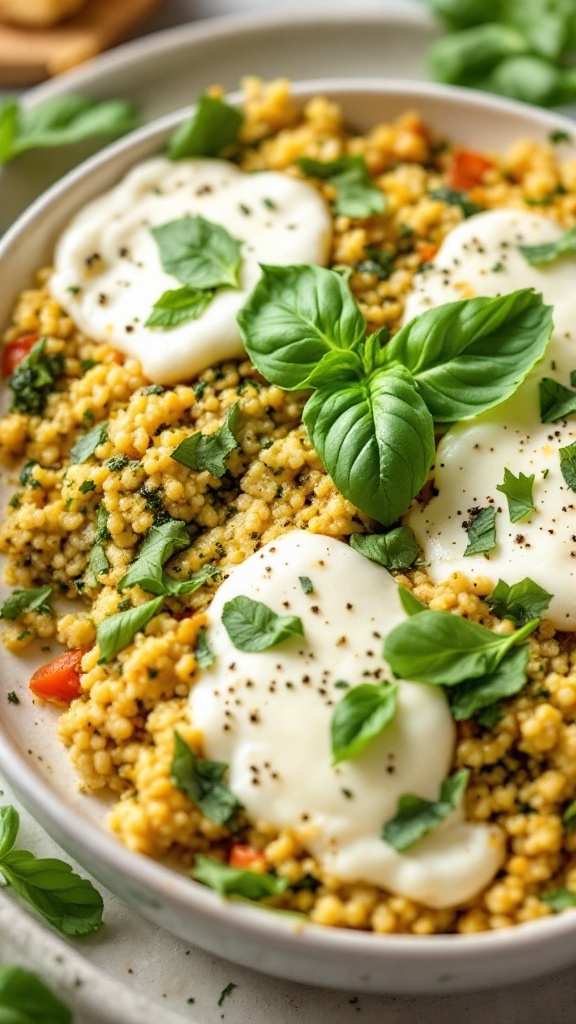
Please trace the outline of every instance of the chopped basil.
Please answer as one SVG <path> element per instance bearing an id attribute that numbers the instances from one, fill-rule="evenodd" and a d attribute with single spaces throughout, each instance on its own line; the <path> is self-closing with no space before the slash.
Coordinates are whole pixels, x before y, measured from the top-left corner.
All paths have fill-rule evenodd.
<path id="1" fill-rule="evenodd" d="M 152 234 L 158 247 L 163 270 L 177 279 L 181 284 L 204 291 L 224 286 L 238 288 L 238 272 L 241 260 L 240 242 L 235 239 L 220 225 L 198 216 L 186 216 L 151 229 Z"/>
<path id="2" fill-rule="evenodd" d="M 177 731 L 174 731 L 174 750 L 170 773 L 171 782 L 195 803 L 205 816 L 215 823 L 233 829 L 238 813 L 243 807 L 222 780 L 228 769 L 227 764 L 207 760 L 196 756 Z"/>
<path id="3" fill-rule="evenodd" d="M 211 666 L 216 659 L 215 655 L 209 646 L 206 637 L 206 632 L 204 628 L 200 628 L 198 631 L 194 653 L 196 664 L 200 669 L 205 669 Z"/>
<path id="4" fill-rule="evenodd" d="M 117 590 L 121 591 L 129 587 L 138 585 L 144 590 L 153 594 L 160 595 L 166 593 L 162 580 L 163 573 L 162 568 L 164 564 L 175 552 L 190 547 L 190 538 L 183 521 L 171 519 L 161 524 L 151 526 L 144 540 L 137 556 L 126 573 L 117 584 Z"/>
<path id="5" fill-rule="evenodd" d="M 165 597 L 160 596 L 123 612 L 118 612 L 110 615 L 98 624 L 96 636 L 101 655 L 98 664 L 107 664 L 132 641 L 137 632 L 142 631 L 148 623 L 161 609 Z"/>
<path id="6" fill-rule="evenodd" d="M 544 243 L 531 246 L 519 246 L 519 250 L 530 264 L 536 266 L 548 264 L 555 261 L 565 255 L 576 253 L 576 227 L 572 227 L 565 232 L 557 239 L 548 243 Z"/>
<path id="7" fill-rule="evenodd" d="M 573 442 L 569 445 L 559 448 L 560 467 L 562 475 L 566 484 L 571 490 L 576 491 L 576 442 Z"/>
<path id="8" fill-rule="evenodd" d="M 62 354 L 50 355 L 45 354 L 47 338 L 41 338 L 33 347 L 27 357 L 19 363 L 7 381 L 13 393 L 12 409 L 31 415 L 41 415 L 44 411 L 48 396 L 54 389 L 56 378 L 64 372 L 64 360 Z"/>
<path id="9" fill-rule="evenodd" d="M 337 193 L 334 208 L 335 214 L 356 218 L 363 219 L 375 214 L 383 213 L 387 205 L 386 195 L 376 187 L 370 176 L 364 157 L 360 155 L 348 155 L 329 161 L 320 161 L 305 157 L 298 158 L 295 163 L 307 176 L 330 180 Z"/>
<path id="10" fill-rule="evenodd" d="M 395 257 L 392 253 L 379 249 L 367 246 L 364 250 L 365 254 L 365 258 L 355 265 L 354 269 L 358 272 L 364 272 L 373 274 L 380 280 L 388 280 L 393 270 Z"/>
<path id="11" fill-rule="evenodd" d="M 145 326 L 159 327 L 169 329 L 200 317 L 214 297 L 215 291 L 210 289 L 204 291 L 185 286 L 181 288 L 164 292 L 154 304 L 152 312 L 145 322 Z"/>
<path id="12" fill-rule="evenodd" d="M 466 527 L 468 540 L 464 555 L 468 556 L 491 551 L 496 547 L 496 509 L 493 505 L 478 510 Z"/>
<path id="13" fill-rule="evenodd" d="M 6 1024 L 73 1024 L 73 1017 L 71 1012 L 36 975 L 20 967 L 4 965 L 0 965 L 0 1020 Z"/>
<path id="14" fill-rule="evenodd" d="M 509 469 L 505 467 L 503 484 L 496 485 L 496 489 L 505 495 L 507 499 L 510 522 L 529 521 L 535 509 L 532 493 L 535 475 L 527 476 L 521 472 L 517 478 Z"/>
<path id="15" fill-rule="evenodd" d="M 79 487 L 79 491 L 82 495 L 90 492 L 94 490 L 96 486 L 94 481 L 91 478 L 82 482 Z"/>
<path id="16" fill-rule="evenodd" d="M 521 643 L 538 627 L 539 619 L 534 619 L 511 634 L 500 635 L 476 623 L 452 613 L 428 610 L 425 614 L 416 614 L 392 629 L 384 643 L 384 658 L 396 676 L 434 685 L 453 686 L 471 679 L 477 679 L 494 672 L 509 650 Z"/>
<path id="17" fill-rule="evenodd" d="M 561 912 L 568 909 L 576 907 L 576 892 L 564 887 L 558 887 L 541 893 L 539 898 L 543 902 L 555 913 Z"/>
<path id="18" fill-rule="evenodd" d="M 528 644 L 510 649 L 495 670 L 486 675 L 460 683 L 449 691 L 450 707 L 456 721 L 472 718 L 477 712 L 496 704 L 501 699 L 515 695 L 525 686 L 527 679 L 526 671 L 530 656 Z"/>
<path id="19" fill-rule="evenodd" d="M 72 464 L 80 464 L 89 460 L 94 454 L 97 447 L 108 440 L 108 422 L 102 422 L 80 437 L 76 442 L 70 452 L 70 460 Z"/>
<path id="20" fill-rule="evenodd" d="M 239 131 L 243 121 L 243 113 L 220 99 L 204 94 L 198 100 L 191 118 L 174 130 L 168 142 L 167 154 L 170 159 L 175 160 L 192 157 L 205 157 L 218 156 L 223 150 L 237 142 Z"/>
<path id="21" fill-rule="evenodd" d="M 491 594 L 486 598 L 486 602 L 495 614 L 500 618 L 508 618 L 517 625 L 523 625 L 532 619 L 541 616 L 548 607 L 553 596 L 528 577 L 523 580 L 510 586 L 500 579 Z"/>
<path id="22" fill-rule="evenodd" d="M 24 612 L 36 610 L 40 613 L 52 615 L 52 610 L 48 602 L 51 596 L 53 588 L 51 584 L 36 588 L 15 589 L 0 607 L 0 619 L 13 621 L 19 618 Z"/>
<path id="23" fill-rule="evenodd" d="M 240 412 L 239 402 L 237 402 L 228 408 L 224 422 L 220 428 L 211 434 L 206 434 L 198 432 L 183 440 L 174 450 L 171 454 L 172 459 L 196 471 L 208 470 L 214 477 L 221 478 L 226 472 L 226 461 L 231 452 L 240 446 L 236 434 Z"/>
<path id="24" fill-rule="evenodd" d="M 569 417 L 576 411 L 576 392 L 549 378 L 543 378 L 539 385 L 540 414 L 542 423 L 552 422 Z"/>
<path id="25" fill-rule="evenodd" d="M 434 829 L 451 813 L 459 806 L 468 782 L 469 771 L 464 769 L 457 772 L 442 783 L 439 799 L 435 801 L 430 801 L 414 794 L 406 794 L 400 797 L 396 815 L 384 825 L 382 838 L 399 852 L 403 852 L 409 849 Z"/>
<path id="26" fill-rule="evenodd" d="M 41 486 L 40 482 L 35 477 L 34 473 L 35 467 L 40 464 L 35 460 L 28 460 L 24 465 L 19 475 L 19 482 L 21 485 L 33 488 L 37 488 Z"/>
<path id="27" fill-rule="evenodd" d="M 226 998 L 228 998 L 236 987 L 238 987 L 236 983 L 229 982 L 224 988 L 221 992 L 217 1004 L 220 1008 L 222 1005 Z"/>
<path id="28" fill-rule="evenodd" d="M 376 736 L 380 735 L 396 714 L 397 706 L 397 685 L 385 682 L 380 684 L 363 683 L 350 688 L 335 706 L 331 722 L 331 742 L 333 758 L 333 765 L 345 760 L 357 757 Z"/>
<path id="29" fill-rule="evenodd" d="M 107 574 L 109 570 L 109 562 L 102 543 L 96 543 L 90 548 L 88 559 L 90 568 L 98 584 L 98 576 Z M 92 582 L 86 581 L 86 585 L 93 586 Z"/>
<path id="30" fill-rule="evenodd" d="M 88 562 L 89 568 L 84 578 L 84 585 L 90 588 L 95 588 L 99 586 L 99 576 L 107 574 L 109 567 L 108 559 L 104 547 L 104 543 L 111 538 L 107 525 L 110 513 L 101 502 L 97 507 L 96 532 L 95 541 L 88 554 Z"/>
<path id="31" fill-rule="evenodd" d="M 222 621 L 233 644 L 240 650 L 248 652 L 260 652 L 268 649 L 289 638 L 304 635 L 301 619 L 295 615 L 279 616 L 263 603 L 241 595 L 225 603 L 222 612 Z"/>
<path id="32" fill-rule="evenodd" d="M 232 867 L 213 858 L 198 854 L 195 860 L 195 866 L 191 873 L 194 879 L 210 887 L 223 896 L 238 896 L 255 901 L 259 901 L 268 897 L 280 895 L 288 888 L 290 883 L 288 878 Z"/>
<path id="33" fill-rule="evenodd" d="M 207 563 L 187 579 L 179 580 L 165 573 L 162 574 L 162 581 L 163 593 L 169 596 L 186 596 L 194 593 L 205 584 L 221 574 L 221 570 L 213 565 Z"/>
<path id="34" fill-rule="evenodd" d="M 420 551 L 420 547 L 411 528 L 407 527 L 399 527 L 385 534 L 351 534 L 349 546 L 371 560 L 389 569 L 406 569 L 413 565 Z"/>
<path id="35" fill-rule="evenodd" d="M 565 831 L 573 831 L 576 827 L 576 800 L 574 800 L 566 807 L 562 815 L 562 819 Z"/>
<path id="36" fill-rule="evenodd" d="M 20 824 L 18 812 L 11 806 L 0 807 L 0 873 L 4 878 L 6 885 L 10 887 L 52 925 L 65 934 L 73 936 L 93 933 L 102 926 L 103 899 L 90 881 L 77 875 L 68 864 L 56 858 L 42 859 L 36 858 L 31 852 L 14 848 Z"/>
<path id="37" fill-rule="evenodd" d="M 299 576 L 299 581 L 304 594 L 308 595 L 314 592 L 314 588 L 312 582 L 310 578 L 306 576 Z"/>
<path id="38" fill-rule="evenodd" d="M 471 200 L 466 192 L 457 190 L 448 186 L 442 186 L 429 192 L 430 197 L 450 205 L 458 206 L 461 209 L 464 219 L 484 211 L 485 207 Z"/>

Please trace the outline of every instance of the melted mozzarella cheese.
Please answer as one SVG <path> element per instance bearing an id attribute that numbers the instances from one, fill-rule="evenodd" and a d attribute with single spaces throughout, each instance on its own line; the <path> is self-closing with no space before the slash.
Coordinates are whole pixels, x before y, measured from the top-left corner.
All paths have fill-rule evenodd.
<path id="1" fill-rule="evenodd" d="M 110 344 L 140 361 L 145 373 L 155 383 L 166 384 L 185 380 L 218 361 L 244 354 L 235 316 L 260 277 L 259 264 L 326 263 L 331 237 L 331 218 L 323 201 L 312 185 L 275 172 L 245 173 L 226 161 L 207 159 L 170 161 L 160 156 L 138 165 L 120 184 L 82 209 L 62 235 L 55 253 L 55 269 L 48 285 L 52 294 L 87 336 Z M 239 289 L 222 288 L 199 318 L 166 330 L 144 326 L 154 304 L 165 291 L 177 289 L 181 283 L 162 269 L 158 248 L 149 228 L 195 214 L 220 225 L 243 244 Z"/>
<path id="2" fill-rule="evenodd" d="M 576 369 L 576 318 L 575 259 L 568 257 L 548 266 L 532 267 L 518 250 L 518 244 L 531 245 L 554 240 L 562 233 L 557 224 L 540 216 L 517 211 L 492 211 L 467 219 L 450 234 L 437 255 L 433 266 L 421 276 L 407 307 L 406 319 L 442 303 L 477 295 L 494 296 L 530 286 L 543 294 L 544 301 L 554 307 L 554 332 L 544 358 L 511 399 L 485 414 L 452 427 L 439 443 L 434 472 L 435 495 L 426 506 L 416 503 L 407 518 L 423 549 L 430 577 L 437 583 L 458 570 L 473 579 L 480 576 L 513 584 L 528 576 L 554 596 L 546 615 L 558 629 L 576 630 L 576 494 L 566 485 L 560 470 L 559 449 L 576 441 L 576 420 L 541 424 L 539 406 L 539 380 L 548 376 L 569 387 L 571 370 Z M 503 480 L 506 467 L 516 476 L 534 474 L 533 499 L 536 509 L 529 522 L 510 522 L 505 495 L 495 489 Z M 497 548 L 487 554 L 464 556 L 468 536 L 462 524 L 470 520 L 470 510 L 495 504 Z"/>
<path id="3" fill-rule="evenodd" d="M 191 717 L 204 735 L 205 756 L 229 764 L 229 785 L 253 821 L 263 820 L 279 828 L 289 827 L 330 873 L 342 880 L 371 882 L 434 907 L 452 906 L 468 899 L 491 880 L 501 863 L 502 849 L 498 830 L 466 822 L 461 808 L 407 852 L 400 854 L 381 838 L 382 826 L 396 814 L 399 797 L 408 791 L 435 801 L 452 762 L 455 736 L 454 724 L 442 689 L 411 682 L 399 682 L 397 713 L 392 723 L 356 758 L 331 766 L 330 724 L 335 704 L 346 692 L 335 684 L 342 679 L 352 685 L 391 677 L 381 656 L 384 635 L 403 618 L 393 577 L 338 540 L 295 530 L 266 546 L 233 570 L 217 592 L 209 611 L 208 642 L 216 657 L 213 667 L 203 672 L 191 693 Z M 278 614 L 300 615 L 306 636 L 292 638 L 263 653 L 245 653 L 234 647 L 221 620 L 224 603 L 241 594 L 263 602 Z M 309 576 L 314 590 L 305 595 L 298 576 Z"/>

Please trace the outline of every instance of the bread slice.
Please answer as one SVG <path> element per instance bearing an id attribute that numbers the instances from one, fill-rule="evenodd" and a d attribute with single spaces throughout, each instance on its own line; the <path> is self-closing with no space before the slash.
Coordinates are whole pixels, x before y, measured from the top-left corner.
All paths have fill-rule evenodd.
<path id="1" fill-rule="evenodd" d="M 86 0 L 0 0 L 0 20 L 23 26 L 36 28 L 51 26 L 74 14 L 85 5 Z"/>

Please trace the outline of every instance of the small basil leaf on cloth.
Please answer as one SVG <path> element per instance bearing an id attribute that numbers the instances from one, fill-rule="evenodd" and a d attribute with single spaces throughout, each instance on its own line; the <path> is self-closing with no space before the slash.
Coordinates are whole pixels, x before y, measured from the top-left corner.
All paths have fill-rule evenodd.
<path id="1" fill-rule="evenodd" d="M 18 967 L 0 965 L 0 1023 L 5 1024 L 73 1024 L 73 1017 L 71 1012 L 44 984 L 37 976 L 28 971 Z"/>
<path id="2" fill-rule="evenodd" d="M 439 799 L 435 801 L 430 801 L 413 794 L 406 794 L 400 797 L 396 815 L 384 825 L 382 838 L 399 852 L 403 852 L 409 849 L 435 828 L 459 806 L 465 791 L 470 773 L 467 769 L 462 769 L 444 781 L 441 787 Z"/>
<path id="3" fill-rule="evenodd" d="M 399 362 L 410 370 L 421 394 L 434 419 L 439 422 L 451 422 L 471 417 L 496 405 L 510 397 L 543 354 L 552 332 L 552 308 L 544 305 L 541 297 L 528 288 L 494 298 L 476 298 L 449 303 L 424 312 L 402 327 L 386 348 L 387 364 Z"/>
<path id="4" fill-rule="evenodd" d="M 0 860 L 11 850 L 15 843 L 19 829 L 20 823 L 19 814 L 13 806 L 6 805 L 0 808 Z"/>
<path id="5" fill-rule="evenodd" d="M 200 96 L 196 104 L 191 118 L 175 129 L 170 137 L 167 147 L 167 156 L 172 160 L 194 157 L 216 157 L 225 149 L 237 143 L 240 129 L 244 119 L 242 113 L 219 98 L 204 94 Z"/>
<path id="6" fill-rule="evenodd" d="M 457 190 L 448 186 L 442 186 L 436 189 L 432 190 L 427 194 L 432 198 L 441 201 L 449 205 L 458 206 L 462 212 L 464 219 L 484 211 L 485 207 L 471 200 L 466 192 Z"/>
<path id="7" fill-rule="evenodd" d="M 511 649 L 492 673 L 477 679 L 466 681 L 450 689 L 449 694 L 451 712 L 456 721 L 469 719 L 482 709 L 492 706 L 500 700 L 514 695 L 522 690 L 527 680 L 526 671 L 530 656 L 528 644 Z"/>
<path id="8" fill-rule="evenodd" d="M 509 469 L 505 467 L 503 484 L 496 485 L 496 489 L 505 495 L 507 499 L 510 522 L 529 521 L 535 509 L 532 493 L 535 475 L 526 476 L 521 472 L 517 478 Z"/>
<path id="9" fill-rule="evenodd" d="M 314 393 L 304 408 L 303 419 L 313 445 L 326 470 L 342 494 L 362 511 L 384 525 L 391 525 L 404 512 L 426 481 L 435 453 L 433 420 L 408 373 L 397 366 L 393 371 L 377 371 L 366 381 L 343 386 L 324 387 Z"/>
<path id="10" fill-rule="evenodd" d="M 476 623 L 449 612 L 443 612 L 428 610 L 426 614 L 417 614 L 393 628 L 384 642 L 384 658 L 396 676 L 433 685 L 450 686 L 494 672 L 509 650 L 521 643 L 537 628 L 540 619 L 533 619 L 521 628 L 510 634 L 500 635 Z"/>
<path id="11" fill-rule="evenodd" d="M 209 646 L 206 636 L 206 631 L 203 627 L 198 630 L 194 655 L 197 667 L 201 669 L 205 669 L 211 666 L 217 658 Z"/>
<path id="12" fill-rule="evenodd" d="M 429 607 L 418 599 L 412 592 L 401 586 L 399 586 L 398 595 L 403 608 L 407 615 L 412 616 L 423 612 L 430 611 Z"/>
<path id="13" fill-rule="evenodd" d="M 576 227 L 572 227 L 562 234 L 559 238 L 548 243 L 543 243 L 532 246 L 518 246 L 519 249 L 522 254 L 531 265 L 538 266 L 548 264 L 555 261 L 565 255 L 576 253 Z"/>
<path id="14" fill-rule="evenodd" d="M 496 544 L 496 509 L 493 505 L 478 510 L 466 525 L 468 542 L 464 552 L 465 557 L 494 550 Z"/>
<path id="15" fill-rule="evenodd" d="M 256 872 L 250 870 L 232 867 L 217 860 L 197 853 L 195 860 L 195 865 L 191 873 L 192 878 L 210 887 L 223 896 L 238 896 L 254 901 L 259 901 L 268 897 L 280 895 L 290 886 L 289 878 Z"/>
<path id="16" fill-rule="evenodd" d="M 292 615 L 280 616 L 262 602 L 240 595 L 225 603 L 222 612 L 222 621 L 233 644 L 240 650 L 248 652 L 260 652 L 268 649 L 289 638 L 303 637 L 304 632 L 301 618 Z"/>
<path id="17" fill-rule="evenodd" d="M 225 419 L 221 427 L 210 435 L 198 432 L 183 440 L 174 450 L 171 454 L 171 458 L 175 461 L 197 471 L 207 470 L 214 476 L 220 479 L 226 472 L 226 459 L 240 445 L 236 435 L 240 411 L 239 403 L 235 402 L 226 412 Z"/>
<path id="18" fill-rule="evenodd" d="M 189 578 L 184 580 L 179 580 L 172 577 L 165 573 L 162 574 L 162 581 L 163 593 L 170 596 L 184 596 L 194 593 L 207 582 L 221 575 L 221 570 L 208 563 L 203 566 Z"/>
<path id="19" fill-rule="evenodd" d="M 235 239 L 220 225 L 199 216 L 187 216 L 150 229 L 157 244 L 163 269 L 177 279 L 181 284 L 205 291 L 225 286 L 238 288 L 238 273 L 241 261 L 241 243 Z"/>
<path id="20" fill-rule="evenodd" d="M 558 913 L 568 909 L 576 907 L 576 892 L 565 887 L 559 887 L 542 892 L 539 897 L 554 913 Z"/>
<path id="21" fill-rule="evenodd" d="M 337 273 L 317 266 L 299 265 L 286 267 L 263 265 L 261 278 L 237 317 L 243 342 L 250 359 L 265 378 L 287 390 L 294 390 L 308 386 L 308 379 L 324 355 L 334 350 L 357 350 L 366 336 L 365 320 L 345 281 Z"/>
<path id="22" fill-rule="evenodd" d="M 137 585 L 147 592 L 158 595 L 166 593 L 162 578 L 162 568 L 165 562 L 177 551 L 190 547 L 190 538 L 183 521 L 171 519 L 166 522 L 151 526 L 141 546 L 138 554 L 126 573 L 117 584 L 118 592 Z"/>
<path id="23" fill-rule="evenodd" d="M 170 778 L 175 787 L 182 791 L 195 803 L 205 816 L 216 824 L 234 829 L 237 814 L 243 807 L 222 780 L 228 769 L 226 764 L 197 757 L 177 731 L 174 731 L 174 749 L 170 772 Z"/>
<path id="24" fill-rule="evenodd" d="M 389 683 L 372 684 L 362 683 L 349 689 L 335 707 L 331 722 L 331 742 L 333 759 L 331 764 L 335 765 L 342 761 L 357 757 L 375 737 L 379 735 L 394 718 L 397 708 L 397 685 Z"/>
<path id="25" fill-rule="evenodd" d="M 495 615 L 502 619 L 506 617 L 517 625 L 523 625 L 532 619 L 541 616 L 548 607 L 553 596 L 528 577 L 521 581 L 510 586 L 500 579 L 493 591 L 485 600 Z"/>
<path id="26" fill-rule="evenodd" d="M 413 565 L 420 552 L 420 547 L 411 528 L 407 527 L 398 527 L 385 534 L 351 534 L 350 539 L 350 546 L 364 556 L 388 569 L 406 569 Z"/>
<path id="27" fill-rule="evenodd" d="M 576 411 L 576 392 L 549 378 L 542 378 L 539 385 L 540 413 L 542 423 L 552 422 L 569 417 Z"/>
<path id="28" fill-rule="evenodd" d="M 97 447 L 108 440 L 108 422 L 104 422 L 97 425 L 77 440 L 70 452 L 70 460 L 72 464 L 80 464 L 89 460 L 94 454 Z"/>
<path id="29" fill-rule="evenodd" d="M 52 615 L 52 609 L 48 603 L 53 589 L 51 585 L 47 585 L 37 588 L 15 589 L 0 607 L 0 619 L 15 621 L 23 612 L 36 610 L 42 613 Z"/>
<path id="30" fill-rule="evenodd" d="M 369 173 L 364 157 L 357 154 L 340 157 L 330 161 L 321 161 L 305 157 L 298 158 L 295 163 L 307 176 L 330 180 L 337 193 L 334 208 L 335 214 L 363 220 L 373 214 L 383 213 L 387 205 L 387 199 L 383 192 L 376 187 Z"/>
<path id="31" fill-rule="evenodd" d="M 13 849 L 3 855 L 0 864 L 0 872 L 10 887 L 52 925 L 66 935 L 75 936 L 91 934 L 99 930 L 102 924 L 103 904 L 102 897 L 90 881 L 76 874 L 70 866 L 61 860 L 53 858 L 40 859 L 27 851 Z"/>
<path id="32" fill-rule="evenodd" d="M 179 325 L 199 318 L 213 299 L 216 290 L 201 290 L 185 286 L 181 288 L 164 292 L 154 304 L 152 312 L 145 322 L 145 326 L 157 327 L 165 329 L 170 329 Z"/>
<path id="33" fill-rule="evenodd" d="M 571 490 L 576 491 L 576 441 L 569 445 L 559 448 L 560 467 L 563 478 L 567 485 Z"/>
<path id="34" fill-rule="evenodd" d="M 96 637 L 100 652 L 99 664 L 107 664 L 132 641 L 135 635 L 144 629 L 147 624 L 161 609 L 165 597 L 159 596 L 152 600 L 123 612 L 118 612 L 108 616 L 98 624 Z"/>

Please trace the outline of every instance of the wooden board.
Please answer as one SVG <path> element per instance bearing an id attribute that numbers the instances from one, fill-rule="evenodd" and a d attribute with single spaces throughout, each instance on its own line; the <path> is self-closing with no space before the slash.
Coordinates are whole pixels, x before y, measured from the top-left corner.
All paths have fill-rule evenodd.
<path id="1" fill-rule="evenodd" d="M 93 57 L 104 50 L 127 37 L 135 26 L 158 7 L 163 0 L 88 0 L 87 4 L 78 13 L 59 25 L 49 29 L 24 29 L 4 24 L 0 24 L 0 86 L 20 86 L 34 84 L 68 69 Z"/>

